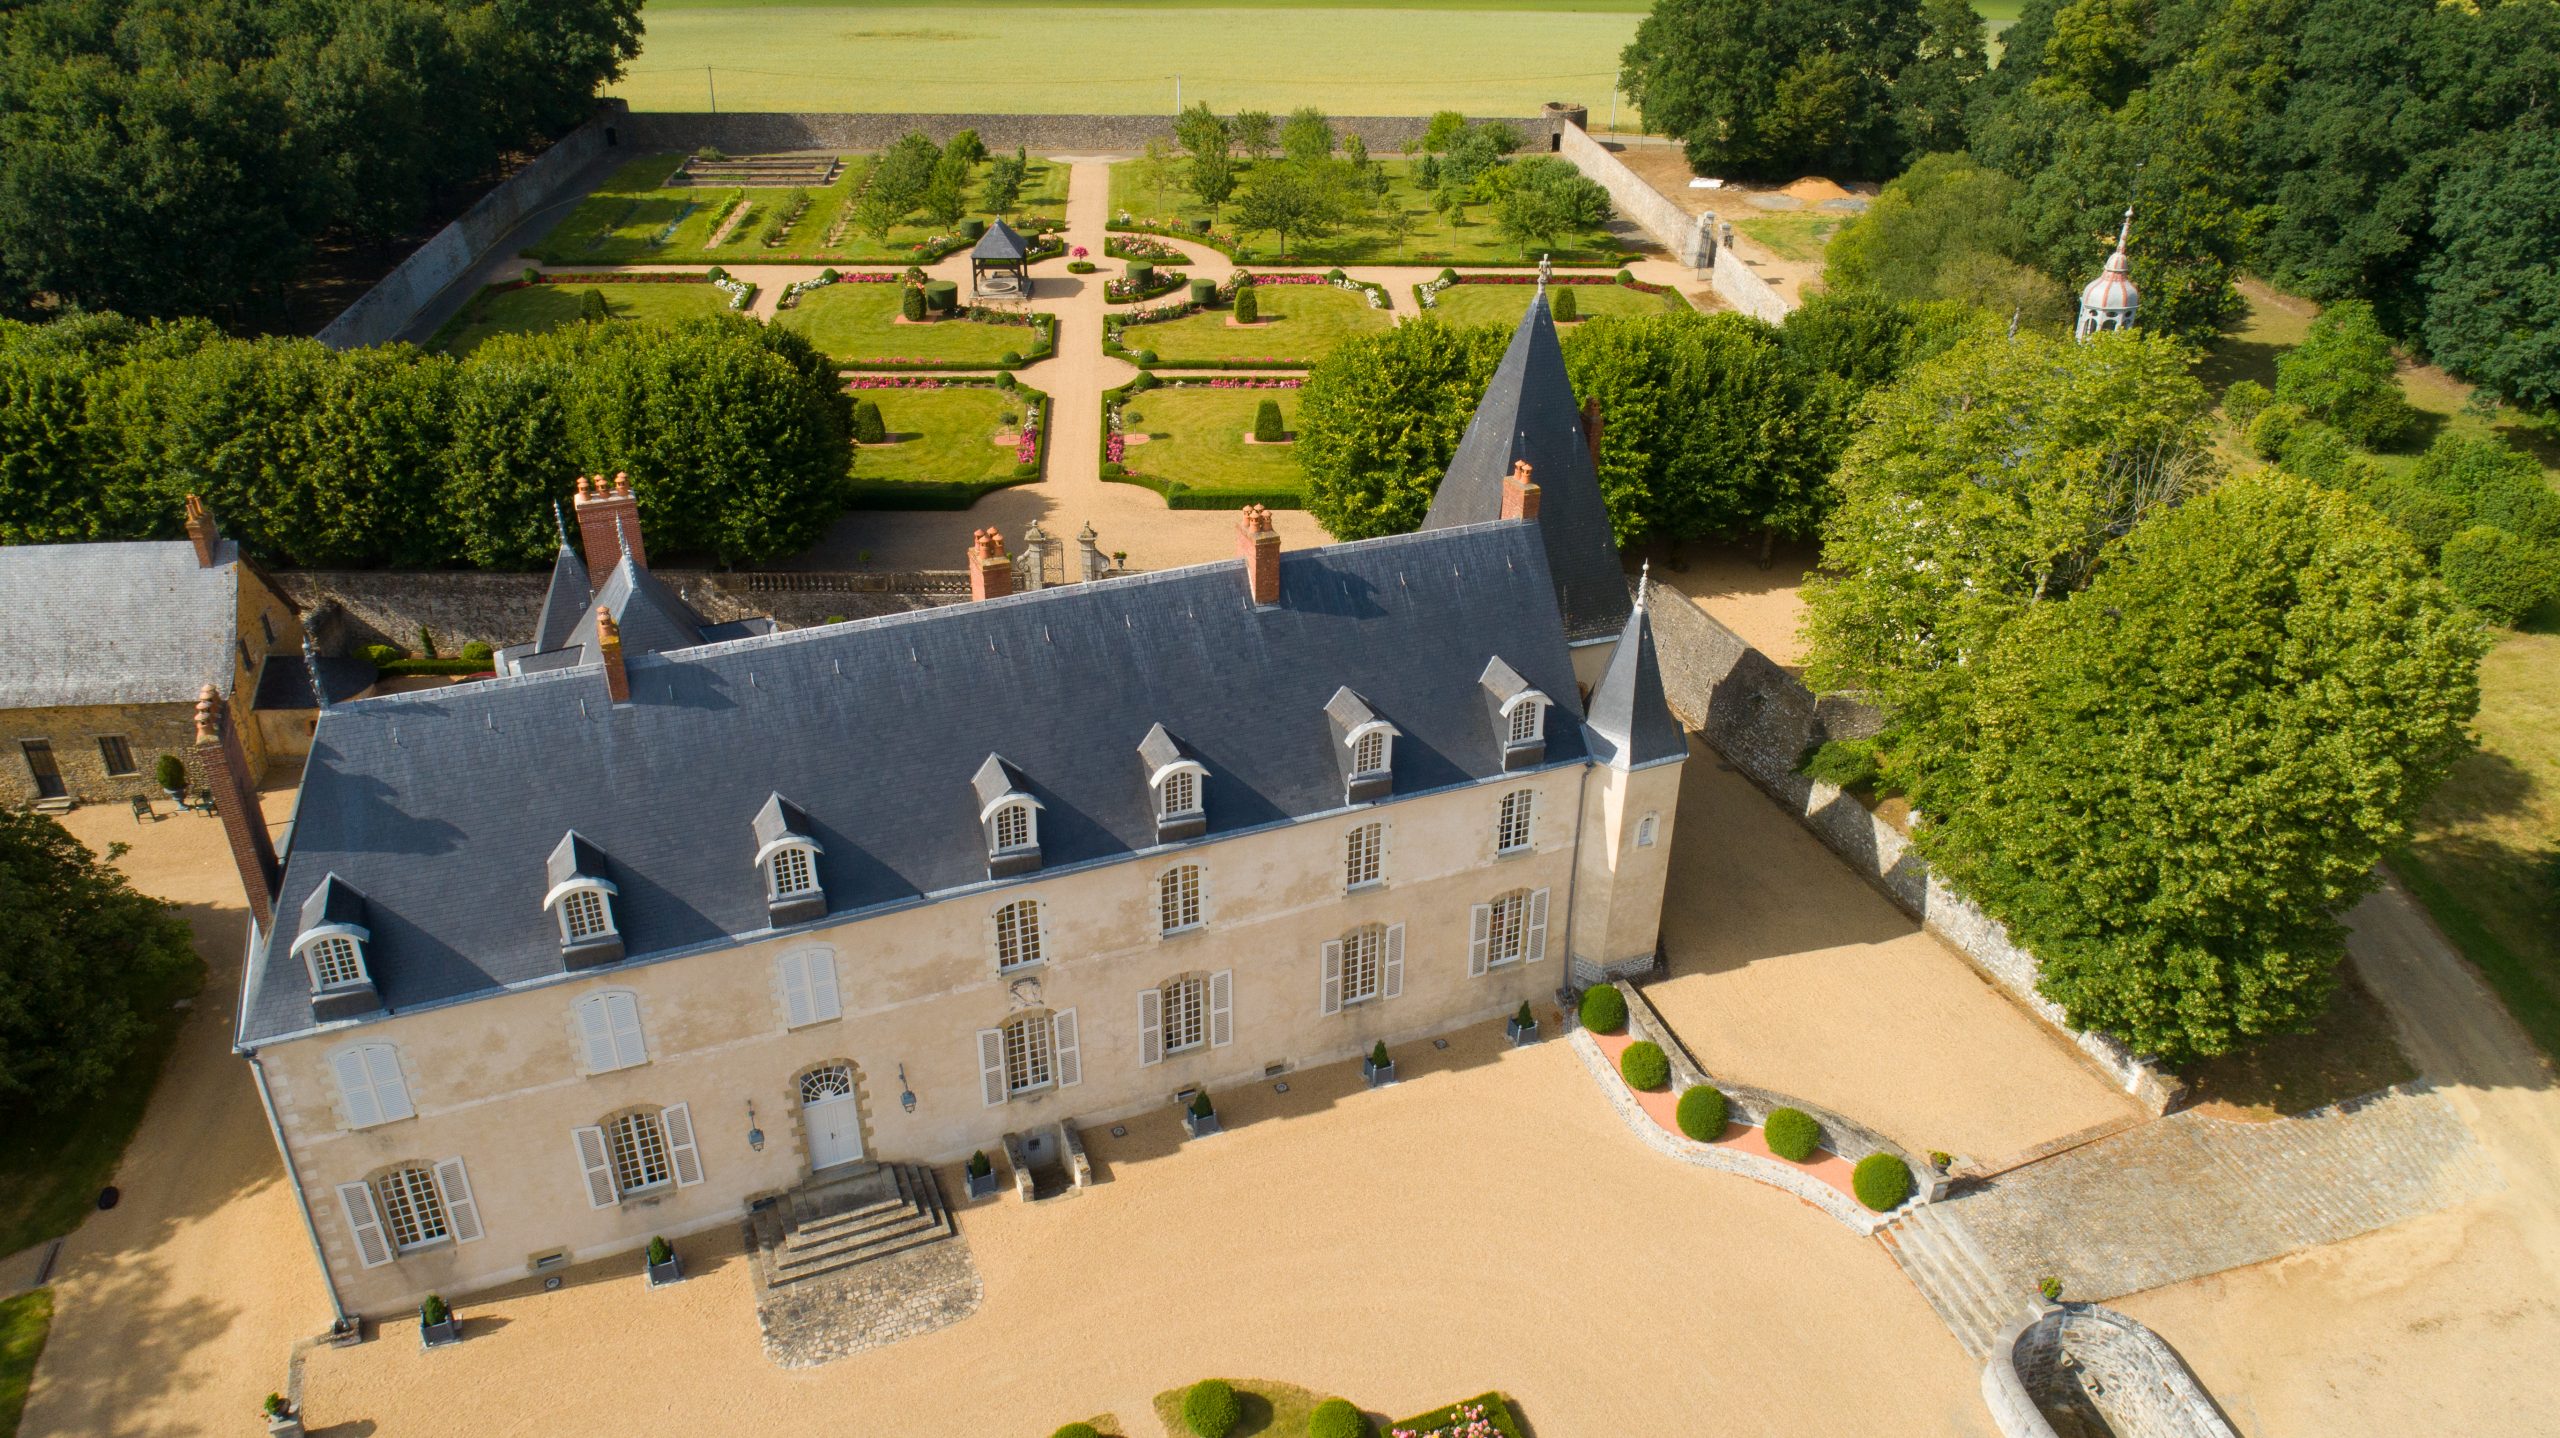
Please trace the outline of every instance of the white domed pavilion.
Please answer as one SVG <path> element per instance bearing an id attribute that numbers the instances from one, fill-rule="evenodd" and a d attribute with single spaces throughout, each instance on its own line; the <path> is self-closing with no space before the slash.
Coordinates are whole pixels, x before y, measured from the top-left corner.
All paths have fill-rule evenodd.
<path id="1" fill-rule="evenodd" d="M 2108 259 L 2100 276 L 2089 283 L 2081 293 L 2075 337 L 2083 341 L 2100 331 L 2127 329 L 2135 323 L 2140 295 L 2130 276 L 2127 248 L 2132 210 L 2127 208 L 2116 248 Z"/>

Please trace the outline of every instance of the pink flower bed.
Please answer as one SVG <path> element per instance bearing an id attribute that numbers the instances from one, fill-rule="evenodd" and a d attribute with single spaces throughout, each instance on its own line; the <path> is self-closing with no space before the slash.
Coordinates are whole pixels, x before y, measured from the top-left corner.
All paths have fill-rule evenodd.
<path id="1" fill-rule="evenodd" d="M 1304 284 L 1321 285 L 1329 282 L 1322 273 L 1295 273 L 1273 274 L 1265 273 L 1255 275 L 1255 283 L 1260 284 Z"/>
<path id="2" fill-rule="evenodd" d="M 539 273 L 532 282 L 543 284 L 709 283 L 709 273 L 619 272 L 596 273 Z M 519 279 L 500 288 L 519 288 L 524 282 Z"/>
<path id="3" fill-rule="evenodd" d="M 1395 1427 L 1390 1429 L 1390 1438 L 1500 1438 L 1500 1432 L 1494 1425 L 1480 1404 L 1468 1404 L 1461 1408 L 1455 1422 L 1423 1430 Z"/>
<path id="4" fill-rule="evenodd" d="M 975 387 L 942 378 L 886 375 L 856 375 L 845 379 L 844 384 L 846 389 L 893 389 L 897 388 L 936 389 L 947 387 Z"/>
<path id="5" fill-rule="evenodd" d="M 1175 381 L 1175 387 L 1200 387 L 1216 389 L 1294 389 L 1303 386 L 1303 379 L 1296 377 L 1268 378 L 1246 378 L 1220 377 L 1194 381 Z"/>
<path id="6" fill-rule="evenodd" d="M 1018 439 L 1016 451 L 1017 463 L 1031 463 L 1039 457 L 1039 434 L 1035 424 L 1026 424 L 1022 430 Z"/>
<path id="7" fill-rule="evenodd" d="M 1112 433 L 1106 437 L 1105 456 L 1107 462 L 1121 463 L 1125 447 L 1124 436 L 1118 433 Z"/>

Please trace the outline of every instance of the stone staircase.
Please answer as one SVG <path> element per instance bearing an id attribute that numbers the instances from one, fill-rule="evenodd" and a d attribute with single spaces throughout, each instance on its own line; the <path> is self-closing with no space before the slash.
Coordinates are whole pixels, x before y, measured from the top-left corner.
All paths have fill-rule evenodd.
<path id="1" fill-rule="evenodd" d="M 803 1187 L 751 1216 L 761 1283 L 767 1290 L 829 1274 L 947 1240 L 957 1232 L 936 1176 L 929 1168 L 892 1163 L 857 1175 Z"/>
<path id="2" fill-rule="evenodd" d="M 1943 1214 L 1944 1204 L 1922 1204 L 1904 1218 L 1878 1232 L 1878 1240 L 1895 1259 L 1972 1359 L 1983 1360 L 2000 1329 L 2026 1313 L 2032 1295 L 2008 1290 L 1961 1226 Z"/>

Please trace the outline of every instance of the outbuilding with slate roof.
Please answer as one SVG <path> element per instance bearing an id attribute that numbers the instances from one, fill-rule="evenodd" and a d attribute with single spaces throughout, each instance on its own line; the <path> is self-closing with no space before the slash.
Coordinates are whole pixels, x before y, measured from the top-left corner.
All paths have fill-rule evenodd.
<path id="1" fill-rule="evenodd" d="M 1034 288 L 1028 270 L 1029 247 L 1019 233 L 1003 220 L 998 218 L 974 244 L 970 256 L 973 299 L 1030 300 Z"/>

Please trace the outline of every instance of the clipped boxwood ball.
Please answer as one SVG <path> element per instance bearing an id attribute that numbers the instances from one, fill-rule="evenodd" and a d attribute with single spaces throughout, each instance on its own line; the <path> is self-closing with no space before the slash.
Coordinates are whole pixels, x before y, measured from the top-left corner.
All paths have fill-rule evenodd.
<path id="1" fill-rule="evenodd" d="M 1875 1152 L 1861 1159 L 1854 1167 L 1852 1185 L 1854 1194 L 1863 1205 L 1876 1212 L 1887 1212 L 1900 1204 L 1912 1193 L 1913 1179 L 1909 1167 L 1902 1159 L 1889 1153 Z"/>
<path id="2" fill-rule="evenodd" d="M 1627 1020 L 1627 1010 L 1624 996 L 1612 985 L 1602 985 L 1587 990 L 1580 1001 L 1579 1020 L 1585 1028 L 1598 1033 L 1614 1033 L 1623 1029 Z"/>
<path id="3" fill-rule="evenodd" d="M 1793 1162 L 1804 1162 L 1818 1147 L 1821 1134 L 1819 1124 L 1810 1115 L 1791 1107 L 1778 1107 L 1769 1112 L 1764 1125 L 1764 1138 L 1770 1150 L 1778 1156 Z"/>
<path id="4" fill-rule="evenodd" d="M 1060 1427 L 1053 1433 L 1052 1438 L 1103 1438 L 1098 1429 L 1093 1424 L 1082 1422 L 1073 1422 Z"/>
<path id="5" fill-rule="evenodd" d="M 1327 1399 L 1316 1407 L 1310 1415 L 1307 1431 L 1310 1438 L 1373 1438 L 1374 1430 L 1364 1413 L 1348 1401 L 1337 1397 Z"/>
<path id="6" fill-rule="evenodd" d="M 1724 1095 L 1713 1086 L 1697 1085 L 1682 1091 L 1676 1107 L 1676 1117 L 1679 1128 L 1689 1138 L 1702 1142 L 1713 1142 L 1722 1136 L 1728 1120 L 1728 1104 Z"/>
<path id="7" fill-rule="evenodd" d="M 1241 1406 L 1231 1384 L 1224 1379 L 1210 1378 L 1195 1383 L 1184 1398 L 1183 1409 L 1185 1424 L 1196 1438 L 1224 1438 L 1241 1419 Z"/>
<path id="8" fill-rule="evenodd" d="M 1623 1078 L 1634 1089 L 1651 1092 L 1665 1087 L 1669 1079 L 1669 1066 L 1667 1057 L 1659 1045 L 1649 1041 L 1636 1041 L 1621 1054 L 1620 1067 Z"/>

